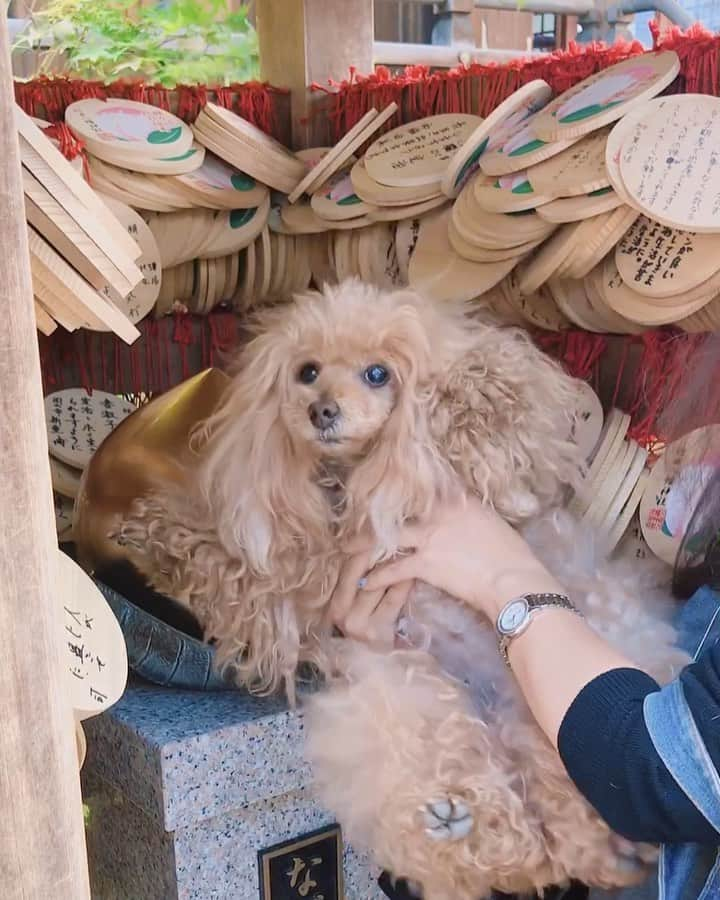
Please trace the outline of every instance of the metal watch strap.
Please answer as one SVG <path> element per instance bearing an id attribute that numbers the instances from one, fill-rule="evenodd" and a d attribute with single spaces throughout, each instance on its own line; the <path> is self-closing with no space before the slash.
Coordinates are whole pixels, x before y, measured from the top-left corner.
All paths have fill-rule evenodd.
<path id="1" fill-rule="evenodd" d="M 532 618 L 533 614 L 544 609 L 563 609 L 582 617 L 582 613 L 577 609 L 566 595 L 554 593 L 534 593 L 521 595 L 508 603 L 506 607 L 519 600 L 523 600 L 527 603 L 528 617 Z M 508 649 L 513 639 L 520 635 L 505 635 L 498 633 L 498 640 L 500 652 L 506 664 L 510 667 Z"/>

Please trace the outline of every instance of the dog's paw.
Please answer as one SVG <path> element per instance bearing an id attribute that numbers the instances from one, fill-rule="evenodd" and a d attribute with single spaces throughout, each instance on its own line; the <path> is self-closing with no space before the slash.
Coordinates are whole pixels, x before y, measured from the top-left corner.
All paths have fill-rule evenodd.
<path id="1" fill-rule="evenodd" d="M 659 849 L 653 845 L 632 842 L 616 834 L 612 834 L 610 839 L 611 845 L 616 854 L 623 863 L 630 868 L 641 868 L 653 865 L 656 863 L 659 857 Z"/>
<path id="2" fill-rule="evenodd" d="M 634 843 L 613 833 L 610 838 L 610 847 L 614 853 L 610 878 L 614 887 L 622 887 L 635 885 L 640 883 L 648 877 L 659 855 L 658 849 L 651 845 Z"/>
<path id="3" fill-rule="evenodd" d="M 430 801 L 422 807 L 422 811 L 428 836 L 434 840 L 459 840 L 467 837 L 472 829 L 474 820 L 467 805 L 461 800 L 449 796 L 445 799 Z"/>

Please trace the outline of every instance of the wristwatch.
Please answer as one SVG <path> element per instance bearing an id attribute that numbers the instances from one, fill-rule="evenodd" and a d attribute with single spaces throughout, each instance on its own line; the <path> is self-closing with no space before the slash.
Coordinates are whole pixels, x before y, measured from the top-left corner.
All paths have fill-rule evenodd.
<path id="1" fill-rule="evenodd" d="M 549 608 L 560 608 L 581 615 L 580 611 L 573 605 L 567 596 L 553 593 L 541 593 L 539 594 L 526 594 L 510 600 L 503 608 L 498 616 L 496 623 L 496 630 L 500 652 L 505 662 L 509 666 L 508 648 L 513 639 L 525 632 L 536 613 Z"/>

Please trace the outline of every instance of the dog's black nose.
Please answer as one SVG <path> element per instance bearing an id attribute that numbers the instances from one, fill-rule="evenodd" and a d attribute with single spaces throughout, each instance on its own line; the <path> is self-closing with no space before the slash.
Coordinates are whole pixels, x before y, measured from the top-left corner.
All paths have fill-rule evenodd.
<path id="1" fill-rule="evenodd" d="M 310 420 L 314 427 L 321 431 L 329 428 L 336 422 L 340 415 L 340 409 L 337 403 L 332 400 L 319 400 L 310 404 L 308 408 L 308 412 Z"/>

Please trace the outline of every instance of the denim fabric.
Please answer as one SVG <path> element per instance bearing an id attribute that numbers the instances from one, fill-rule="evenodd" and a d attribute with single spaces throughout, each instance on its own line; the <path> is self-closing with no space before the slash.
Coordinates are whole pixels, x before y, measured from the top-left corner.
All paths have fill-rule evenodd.
<path id="1" fill-rule="evenodd" d="M 720 594 L 707 587 L 703 587 L 694 594 L 684 605 L 676 618 L 675 625 L 679 634 L 678 644 L 696 659 L 702 652 L 710 647 L 720 639 Z"/>
<path id="2" fill-rule="evenodd" d="M 644 704 L 644 717 L 653 744 L 673 777 L 698 809 L 716 829 L 720 831 L 720 775 L 713 765 L 690 712 L 679 680 L 648 696 Z M 657 876 L 638 888 L 608 892 L 593 890 L 589 900 L 720 900 L 720 854 L 716 848 L 692 844 L 662 846 Z M 707 588 L 702 588 L 685 604 L 676 621 L 680 645 L 697 659 L 700 654 L 720 640 L 720 595 Z"/>

